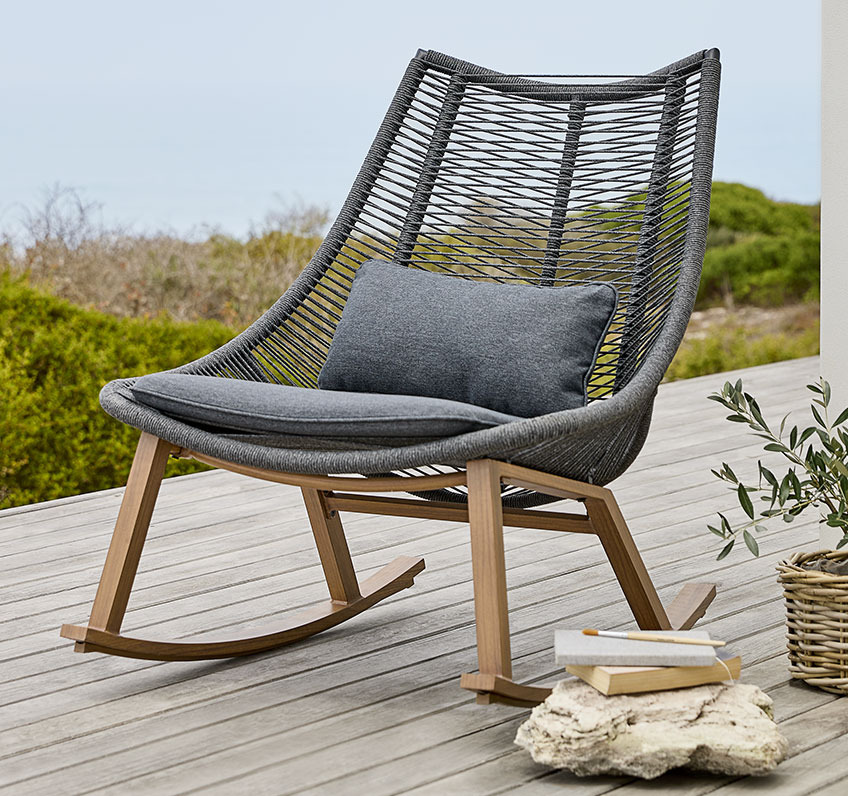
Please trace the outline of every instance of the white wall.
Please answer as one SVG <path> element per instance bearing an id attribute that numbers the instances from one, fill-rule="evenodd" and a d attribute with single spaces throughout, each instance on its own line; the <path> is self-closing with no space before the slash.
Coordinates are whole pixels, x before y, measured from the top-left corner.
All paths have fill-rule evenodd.
<path id="1" fill-rule="evenodd" d="M 848 4 L 843 0 L 822 0 L 822 164 L 821 309 L 821 374 L 832 384 L 835 404 L 839 410 L 848 403 L 848 291 L 848 45 Z M 837 531 L 822 526 L 822 546 L 833 547 L 842 534 Z"/>

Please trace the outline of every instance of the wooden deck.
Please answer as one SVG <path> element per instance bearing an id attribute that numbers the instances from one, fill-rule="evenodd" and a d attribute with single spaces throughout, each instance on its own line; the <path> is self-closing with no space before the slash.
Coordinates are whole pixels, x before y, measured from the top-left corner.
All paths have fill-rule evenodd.
<path id="1" fill-rule="evenodd" d="M 457 684 L 460 672 L 475 670 L 472 594 L 467 527 L 454 523 L 352 515 L 345 518 L 354 560 L 364 576 L 398 555 L 424 554 L 428 565 L 414 586 L 337 629 L 286 649 L 246 659 L 198 663 L 159 663 L 77 654 L 57 635 L 60 623 L 86 620 L 122 491 L 113 490 L 0 512 L 0 660 L 0 784 L 15 794 L 370 794 L 539 794 L 734 793 L 741 790 L 826 796 L 848 793 L 848 701 L 788 680 L 783 635 L 783 611 L 773 565 L 794 550 L 816 548 L 815 522 L 782 525 L 762 538 L 759 560 L 740 549 L 722 562 L 704 524 L 716 509 L 732 507 L 734 498 L 708 472 L 723 459 L 741 473 L 754 469 L 759 450 L 705 397 L 725 376 L 711 376 L 662 386 L 650 438 L 640 458 L 614 488 L 663 599 L 669 600 L 684 580 L 715 579 L 720 594 L 700 626 L 731 642 L 744 658 L 743 679 L 769 691 L 793 755 L 771 777 L 740 780 L 675 772 L 651 783 L 611 777 L 581 779 L 536 765 L 511 742 L 526 711 L 504 706 L 480 706 Z M 217 471 L 165 481 L 124 629 L 159 637 L 183 637 L 193 630 L 233 630 L 252 621 L 265 626 L 285 612 L 326 596 L 298 490 Z M 553 663 L 553 627 L 633 627 L 633 622 L 595 537 L 508 528 L 506 538 L 516 680 L 551 684 L 562 674 Z M 806 406 L 805 382 L 818 376 L 816 358 L 750 369 L 742 374 L 769 417 Z"/>

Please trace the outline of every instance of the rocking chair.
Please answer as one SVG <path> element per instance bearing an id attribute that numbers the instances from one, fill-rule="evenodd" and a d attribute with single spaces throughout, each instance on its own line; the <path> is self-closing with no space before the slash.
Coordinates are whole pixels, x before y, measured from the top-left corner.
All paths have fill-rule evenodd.
<path id="1" fill-rule="evenodd" d="M 458 285 L 468 280 L 536 290 L 602 283 L 615 287 L 617 301 L 585 381 L 581 406 L 447 433 L 435 430 L 403 436 L 365 430 L 352 421 L 341 434 L 307 422 L 282 430 L 255 425 L 235 429 L 196 412 L 169 412 L 139 399 L 136 378 L 110 382 L 100 394 L 105 411 L 142 432 L 87 626 L 63 625 L 61 635 L 76 642 L 75 650 L 157 660 L 193 660 L 250 654 L 287 644 L 339 624 L 405 587 L 424 569 L 424 559 L 400 557 L 364 581 L 358 582 L 338 514 L 356 512 L 468 522 L 470 526 L 479 672 L 462 676 L 461 686 L 477 693 L 478 703 L 538 704 L 550 691 L 512 681 L 503 534 L 503 525 L 592 534 L 598 537 L 641 629 L 689 628 L 702 616 L 715 594 L 715 585 L 688 583 L 667 609 L 663 607 L 608 484 L 628 468 L 646 440 L 656 390 L 683 336 L 696 295 L 706 242 L 720 70 L 718 51 L 711 48 L 644 76 L 571 78 L 501 74 L 433 51 L 419 51 L 412 59 L 340 214 L 313 259 L 286 293 L 255 324 L 213 353 L 162 376 L 206 377 L 208 383 L 319 398 L 331 391 L 315 390 L 359 267 L 373 258 L 440 275 Z M 301 488 L 331 599 L 273 632 L 245 639 L 173 642 L 123 636 L 121 626 L 165 466 L 169 457 L 187 457 L 238 473 Z M 584 512 L 564 513 L 536 508 L 561 498 L 583 503 Z M 395 491 L 411 493 L 413 498 L 367 495 Z"/>

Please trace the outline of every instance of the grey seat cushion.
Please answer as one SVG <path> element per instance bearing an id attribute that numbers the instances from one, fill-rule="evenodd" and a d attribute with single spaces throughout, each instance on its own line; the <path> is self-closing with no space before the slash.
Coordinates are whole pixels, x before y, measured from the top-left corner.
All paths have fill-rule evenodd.
<path id="1" fill-rule="evenodd" d="M 352 438 L 359 437 L 403 438 L 414 437 L 444 437 L 492 427 L 519 419 L 478 406 L 427 397 L 317 390 L 232 379 L 174 373 L 158 373 L 139 378 L 131 388 L 135 401 L 187 422 L 217 428 L 255 432 Z"/>
<path id="2" fill-rule="evenodd" d="M 564 287 L 543 287 L 474 281 L 373 260 L 360 265 L 318 381 L 321 389 L 428 396 L 473 404 L 515 416 L 535 416 L 585 405 L 588 376 L 615 311 L 618 292 L 606 282 Z"/>

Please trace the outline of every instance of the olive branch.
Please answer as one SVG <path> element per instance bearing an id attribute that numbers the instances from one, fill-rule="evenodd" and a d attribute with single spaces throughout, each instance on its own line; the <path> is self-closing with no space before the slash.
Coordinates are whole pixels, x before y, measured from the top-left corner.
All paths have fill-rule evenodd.
<path id="1" fill-rule="evenodd" d="M 786 433 L 787 414 L 782 420 L 776 434 L 768 425 L 755 398 L 744 391 L 742 381 L 726 382 L 721 392 L 712 393 L 708 398 L 730 410 L 727 421 L 746 424 L 752 433 L 765 441 L 764 450 L 782 454 L 791 464 L 781 479 L 758 460 L 758 482 L 756 486 L 745 485 L 726 462 L 710 472 L 733 489 L 748 520 L 735 528 L 720 511 L 720 526 L 707 525 L 708 529 L 726 542 L 716 559 L 720 560 L 729 555 L 740 533 L 751 554 L 759 556 L 759 546 L 754 534 L 766 531 L 766 523 L 780 517 L 786 522 L 791 522 L 810 506 L 823 508 L 821 522 L 842 530 L 843 536 L 836 547 L 840 548 L 848 544 L 848 434 L 841 426 L 848 420 L 848 408 L 842 411 L 832 424 L 829 419 L 831 388 L 826 380 L 806 386 L 814 395 L 810 407 L 815 424 L 802 430 L 794 426 Z M 768 506 L 757 512 L 753 503 L 757 498 Z"/>

